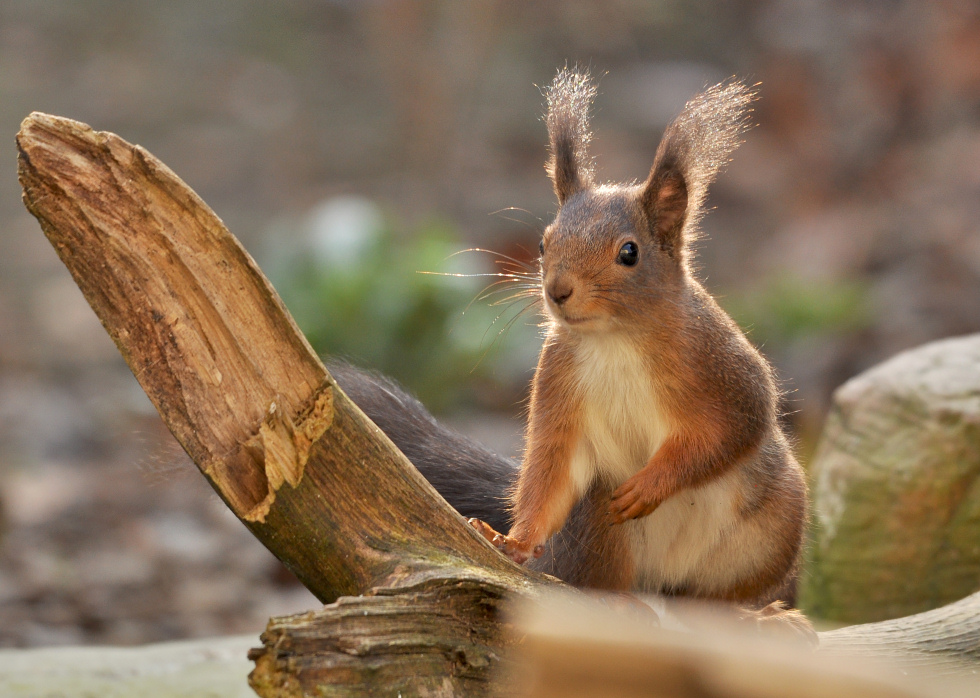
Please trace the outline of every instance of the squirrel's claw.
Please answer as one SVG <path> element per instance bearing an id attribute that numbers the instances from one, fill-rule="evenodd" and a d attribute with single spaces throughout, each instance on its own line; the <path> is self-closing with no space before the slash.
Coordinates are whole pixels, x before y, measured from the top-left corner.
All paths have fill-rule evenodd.
<path id="1" fill-rule="evenodd" d="M 538 545 L 531 549 L 514 538 L 497 532 L 488 523 L 476 518 L 471 518 L 467 521 L 473 528 L 505 555 L 518 564 L 523 564 L 532 556 L 536 558 L 542 556 L 544 545 Z"/>
<path id="2" fill-rule="evenodd" d="M 487 523 L 477 518 L 474 517 L 467 520 L 468 524 L 484 537 L 488 541 L 496 545 L 495 538 L 501 535 Z"/>

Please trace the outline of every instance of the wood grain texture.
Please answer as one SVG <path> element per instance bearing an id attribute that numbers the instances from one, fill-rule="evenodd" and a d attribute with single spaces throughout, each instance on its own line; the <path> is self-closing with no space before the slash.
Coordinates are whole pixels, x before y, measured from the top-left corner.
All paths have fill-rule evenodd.
<path id="1" fill-rule="evenodd" d="M 257 518 L 271 488 L 260 454 L 244 446 L 270 412 L 277 412 L 280 420 L 297 418 L 310 411 L 316 396 L 330 387 L 326 371 L 250 257 L 212 211 L 173 172 L 146 151 L 108 133 L 98 133 L 75 121 L 34 113 L 25 120 L 17 137 L 19 174 L 26 206 L 34 215 L 141 384 L 181 444 L 239 516 Z M 329 411 L 318 418 L 329 422 Z"/>
<path id="2" fill-rule="evenodd" d="M 508 666 L 507 651 L 514 643 L 501 642 L 497 621 L 507 594 L 505 589 L 488 590 L 486 586 L 464 580 L 423 584 L 399 594 L 379 593 L 368 596 L 342 598 L 328 609 L 272 620 L 262 637 L 264 646 L 248 654 L 257 663 L 249 682 L 260 695 L 414 696 L 419 695 L 448 696 L 513 695 L 511 687 L 497 680 L 501 669 Z"/>

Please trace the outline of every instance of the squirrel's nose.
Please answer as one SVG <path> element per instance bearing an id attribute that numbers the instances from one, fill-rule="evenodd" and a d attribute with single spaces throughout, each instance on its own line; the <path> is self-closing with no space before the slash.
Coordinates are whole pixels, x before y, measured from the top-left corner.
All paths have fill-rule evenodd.
<path id="1" fill-rule="evenodd" d="M 561 306 L 572 294 L 574 289 L 571 283 L 565 280 L 558 279 L 552 282 L 547 287 L 547 295 L 555 304 Z"/>

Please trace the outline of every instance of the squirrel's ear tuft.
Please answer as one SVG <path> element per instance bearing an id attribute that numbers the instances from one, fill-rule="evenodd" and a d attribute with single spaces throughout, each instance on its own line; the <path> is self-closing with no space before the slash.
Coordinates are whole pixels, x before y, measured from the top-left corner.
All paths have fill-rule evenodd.
<path id="1" fill-rule="evenodd" d="M 559 72 L 550 87 L 545 90 L 547 105 L 546 121 L 550 143 L 550 157 L 546 166 L 560 204 L 577 191 L 593 186 L 593 166 L 586 149 L 592 136 L 589 130 L 589 110 L 596 93 L 596 89 L 587 73 L 565 68 Z"/>
<path id="2" fill-rule="evenodd" d="M 748 126 L 749 105 L 757 96 L 755 90 L 738 81 L 731 80 L 710 88 L 687 103 L 683 111 L 666 130 L 657 152 L 651 172 L 643 187 L 641 201 L 650 221 L 653 235 L 663 249 L 682 258 L 686 253 L 688 243 L 694 238 L 708 187 L 736 147 Z"/>

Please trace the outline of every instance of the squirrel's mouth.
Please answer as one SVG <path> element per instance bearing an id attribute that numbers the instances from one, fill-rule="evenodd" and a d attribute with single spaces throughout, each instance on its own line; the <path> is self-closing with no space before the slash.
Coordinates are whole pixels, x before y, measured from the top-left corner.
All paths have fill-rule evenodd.
<path id="1" fill-rule="evenodd" d="M 585 325 L 596 319 L 591 316 L 575 316 L 564 313 L 560 313 L 558 316 L 561 321 L 567 325 L 576 327 Z"/>
<path id="2" fill-rule="evenodd" d="M 594 313 L 579 314 L 579 313 L 570 312 L 568 308 L 554 304 L 549 299 L 548 306 L 551 315 L 561 324 L 571 328 L 582 329 L 594 324 L 599 320 L 601 316 Z"/>

